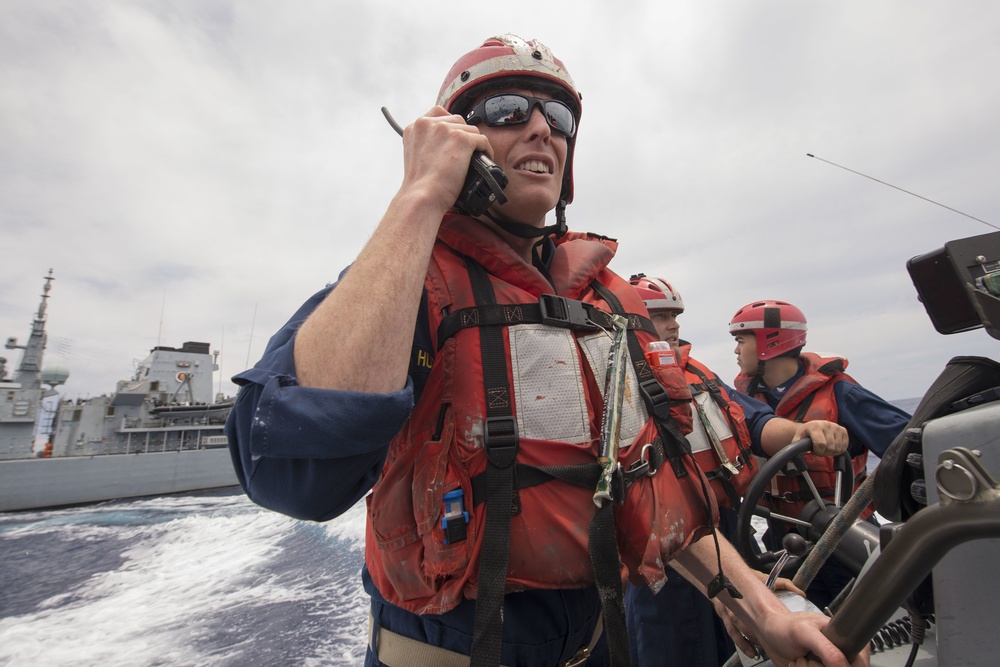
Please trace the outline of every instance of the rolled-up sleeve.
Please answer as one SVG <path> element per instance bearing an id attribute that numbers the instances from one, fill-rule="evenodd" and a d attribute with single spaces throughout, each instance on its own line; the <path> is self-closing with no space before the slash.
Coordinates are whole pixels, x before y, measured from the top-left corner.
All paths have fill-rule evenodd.
<path id="1" fill-rule="evenodd" d="M 254 367 L 233 378 L 241 387 L 226 425 L 226 432 L 239 483 L 253 501 L 265 507 L 297 518 L 321 521 L 338 516 L 363 497 L 377 480 L 391 440 L 409 417 L 414 401 L 411 381 L 401 390 L 387 394 L 374 394 L 300 387 L 295 379 L 293 352 L 294 336 L 300 324 L 330 290 L 324 290 L 310 299 L 270 341 L 264 356 Z"/>

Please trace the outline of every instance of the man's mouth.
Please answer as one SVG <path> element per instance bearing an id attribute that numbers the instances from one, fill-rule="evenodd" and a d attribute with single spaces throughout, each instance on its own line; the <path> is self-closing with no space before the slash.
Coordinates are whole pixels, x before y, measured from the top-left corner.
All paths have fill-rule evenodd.
<path id="1" fill-rule="evenodd" d="M 537 173 L 547 174 L 551 173 L 550 166 L 541 161 L 535 160 L 528 160 L 516 166 L 515 169 Z"/>

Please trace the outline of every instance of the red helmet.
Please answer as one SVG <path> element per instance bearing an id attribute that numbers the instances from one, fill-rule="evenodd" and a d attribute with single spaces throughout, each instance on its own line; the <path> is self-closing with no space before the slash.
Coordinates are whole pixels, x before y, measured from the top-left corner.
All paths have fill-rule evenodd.
<path id="1" fill-rule="evenodd" d="M 511 34 L 488 38 L 481 46 L 461 57 L 451 68 L 438 94 L 437 104 L 453 113 L 465 115 L 475 99 L 491 88 L 518 87 L 543 91 L 568 104 L 576 117 L 578 126 L 582 108 L 580 95 L 563 63 L 553 55 L 547 47 L 536 40 L 526 40 Z M 570 204 L 573 197 L 572 161 L 575 138 L 567 138 L 568 146 L 566 166 L 561 198 Z"/>
<path id="2" fill-rule="evenodd" d="M 757 357 L 762 360 L 772 359 L 784 353 L 805 345 L 807 326 L 805 315 L 796 307 L 784 301 L 764 300 L 751 303 L 739 309 L 730 322 L 729 331 L 733 335 L 750 331 L 754 332 L 757 345 Z"/>
<path id="3" fill-rule="evenodd" d="M 647 310 L 660 309 L 668 309 L 675 310 L 679 313 L 684 311 L 684 305 L 680 293 L 673 288 L 671 284 L 664 280 L 657 278 L 650 278 L 641 273 L 631 277 L 629 281 L 642 298 Z"/>

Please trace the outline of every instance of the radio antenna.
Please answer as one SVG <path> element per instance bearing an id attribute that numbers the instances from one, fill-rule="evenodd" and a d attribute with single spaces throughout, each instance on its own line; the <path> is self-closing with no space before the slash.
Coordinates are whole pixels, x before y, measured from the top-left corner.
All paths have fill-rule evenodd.
<path id="1" fill-rule="evenodd" d="M 996 229 L 1000 230 L 1000 228 L 995 225 L 930 199 L 891 184 L 873 177 L 816 156 L 810 153 L 806 153 L 808 157 L 813 158 L 869 179 L 911 195 L 947 209 Z"/>

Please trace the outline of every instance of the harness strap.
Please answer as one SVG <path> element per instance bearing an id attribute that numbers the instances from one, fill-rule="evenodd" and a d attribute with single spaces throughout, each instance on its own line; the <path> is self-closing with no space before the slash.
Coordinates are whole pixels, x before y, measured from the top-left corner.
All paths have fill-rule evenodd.
<path id="1" fill-rule="evenodd" d="M 377 651 L 373 648 L 380 663 L 388 667 L 470 667 L 470 657 L 466 655 L 414 639 L 389 630 L 376 624 L 373 615 L 369 611 L 369 647 L 376 646 L 375 635 L 377 631 Z M 575 667 L 582 666 L 593 652 L 603 632 L 603 617 L 599 616 L 589 643 L 581 648 L 569 659 L 560 663 L 557 667 Z"/>
<path id="2" fill-rule="evenodd" d="M 509 559 L 511 516 L 519 512 L 518 489 L 556 479 L 578 484 L 588 479 L 591 469 L 596 472 L 591 489 L 602 471 L 600 464 L 539 468 L 515 464 L 519 439 L 507 374 L 507 360 L 503 340 L 503 327 L 522 322 L 538 322 L 570 329 L 598 328 L 598 322 L 611 319 L 608 314 L 582 302 L 544 294 L 537 304 L 498 305 L 489 275 L 479 263 L 466 256 L 465 261 L 476 306 L 449 314 L 438 329 L 439 343 L 460 329 L 474 327 L 479 329 L 487 413 L 483 439 L 487 462 L 484 482 L 474 482 L 474 504 L 486 501 L 485 523 L 478 576 L 477 600 L 473 631 L 471 667 L 494 667 L 499 664 L 502 638 L 502 608 Z M 588 545 L 608 636 L 612 662 L 617 667 L 630 666 L 619 557 L 612 502 L 598 509 L 590 524 Z M 634 332 L 638 328 L 655 329 L 648 317 L 628 316 L 627 340 L 633 364 L 641 362 L 651 381 L 656 384 Z M 622 502 L 629 483 L 650 471 L 647 464 L 638 466 L 627 472 L 616 471 L 613 494 L 616 502 Z M 616 312 L 625 314 L 615 295 L 594 279 L 591 284 Z M 673 422 L 673 427 L 684 443 L 679 427 Z"/>
<path id="3" fill-rule="evenodd" d="M 444 317 L 437 331 L 439 349 L 447 339 L 462 329 L 494 325 L 508 326 L 517 324 L 534 323 L 579 330 L 609 329 L 611 325 L 611 315 L 590 304 L 552 294 L 541 294 L 537 303 L 511 304 L 479 304 L 454 311 Z M 630 314 L 628 318 L 628 328 L 656 332 L 651 320 L 637 314 Z"/>
<path id="4" fill-rule="evenodd" d="M 613 666 L 623 665 L 627 667 L 631 665 L 625 614 L 624 598 L 621 577 L 621 565 L 615 529 L 613 508 L 615 504 L 604 502 L 592 519 L 589 527 L 588 546 L 594 570 L 595 580 L 602 606 L 603 616 L 607 625 L 608 642 Z"/>
<path id="5" fill-rule="evenodd" d="M 473 632 L 471 663 L 472 667 L 493 667 L 499 664 L 502 634 L 502 608 L 509 557 L 510 531 L 514 489 L 514 463 L 519 444 L 517 424 L 514 418 L 504 350 L 502 328 L 495 326 L 483 326 L 479 329 L 487 412 L 483 438 L 487 461 L 486 475 L 487 501 Z M 495 294 L 489 276 L 481 265 L 467 257 L 465 261 L 476 303 L 495 304 Z"/>
<path id="6" fill-rule="evenodd" d="M 560 480 L 582 488 L 593 489 L 596 485 L 601 473 L 601 465 L 596 462 L 571 466 L 550 466 L 538 467 L 520 463 L 515 463 L 514 484 L 516 489 L 528 488 L 554 480 Z M 486 473 L 480 473 L 470 479 L 472 491 L 473 505 L 478 505 L 488 499 Z"/>
<path id="7" fill-rule="evenodd" d="M 801 423 L 805 421 L 805 417 L 817 393 L 815 392 L 809 394 L 801 401 L 793 421 Z"/>
<path id="8" fill-rule="evenodd" d="M 557 480 L 591 490 L 595 487 L 602 473 L 602 467 L 598 462 L 567 466 L 548 466 L 538 467 L 527 464 L 515 463 L 514 488 L 518 490 Z M 623 499 L 631 485 L 640 478 L 647 476 L 656 469 L 656 464 L 648 459 L 639 459 L 627 470 L 620 468 L 615 472 L 613 480 L 613 496 L 617 501 Z M 473 507 L 487 501 L 488 492 L 486 472 L 474 476 L 470 479 Z"/>

